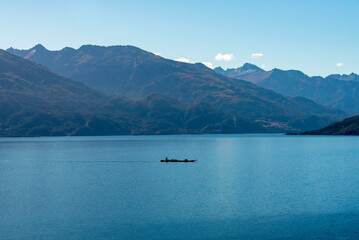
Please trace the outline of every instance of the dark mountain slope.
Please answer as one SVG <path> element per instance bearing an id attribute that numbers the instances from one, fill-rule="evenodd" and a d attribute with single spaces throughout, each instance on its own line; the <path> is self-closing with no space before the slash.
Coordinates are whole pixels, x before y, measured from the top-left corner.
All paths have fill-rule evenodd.
<path id="1" fill-rule="evenodd" d="M 245 81 L 241 81 L 218 74 L 201 64 L 189 64 L 165 59 L 135 47 L 127 46 L 100 47 L 87 45 L 77 49 L 65 48 L 59 51 L 49 51 L 40 45 L 28 50 L 7 49 L 12 53 L 29 59 L 49 67 L 54 71 L 72 79 L 82 82 L 96 89 L 117 95 L 137 98 L 144 97 L 153 92 L 159 93 L 176 99 L 186 104 L 193 104 L 204 102 L 230 114 L 239 115 L 260 122 L 265 126 L 276 131 L 294 131 L 321 127 L 330 122 L 338 119 L 344 112 L 322 106 L 310 101 L 306 101 L 296 98 L 287 98 L 272 91 L 267 90 Z"/>
<path id="2" fill-rule="evenodd" d="M 302 135 L 359 135 L 359 116 L 355 116 L 353 117 L 347 118 L 343 120 L 333 123 L 321 129 L 317 130 L 310 131 L 299 134 Z"/>
<path id="3" fill-rule="evenodd" d="M 130 134 L 163 134 L 194 133 L 231 133 L 265 131 L 262 127 L 255 123 L 243 119 L 238 121 L 233 117 L 217 110 L 210 106 L 200 103 L 188 106 L 180 103 L 176 100 L 156 94 L 151 95 L 143 99 L 133 100 L 105 94 L 90 88 L 81 83 L 62 77 L 42 66 L 0 50 L 0 136 L 50 136 L 73 135 L 107 135 Z M 194 124 L 200 119 L 200 124 Z"/>
<path id="4" fill-rule="evenodd" d="M 328 106 L 354 112 L 359 112 L 359 78 L 356 74 L 344 75 L 331 75 L 325 78 L 321 77 L 310 77 L 299 71 L 293 70 L 284 71 L 278 69 L 274 69 L 270 71 L 256 70 L 249 71 L 244 71 L 238 68 L 235 75 L 231 74 L 236 70 L 231 69 L 224 71 L 220 71 L 222 74 L 251 82 L 268 89 L 275 91 L 284 95 L 305 97 Z"/>

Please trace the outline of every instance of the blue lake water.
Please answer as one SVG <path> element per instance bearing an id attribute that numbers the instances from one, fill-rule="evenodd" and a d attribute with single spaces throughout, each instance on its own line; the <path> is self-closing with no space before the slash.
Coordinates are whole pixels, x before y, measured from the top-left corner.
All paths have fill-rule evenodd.
<path id="1" fill-rule="evenodd" d="M 359 137 L 323 137 L 268 135 L 185 135 L 181 136 L 139 136 L 83 137 L 21 138 L 0 138 L 0 239 L 359 239 Z M 199 159 L 194 163 L 160 163 L 159 159 L 166 158 Z"/>

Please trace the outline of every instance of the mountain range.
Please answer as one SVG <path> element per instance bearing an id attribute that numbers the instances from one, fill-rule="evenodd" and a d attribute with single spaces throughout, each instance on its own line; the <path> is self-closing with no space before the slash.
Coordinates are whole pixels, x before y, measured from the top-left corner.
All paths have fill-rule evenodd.
<path id="1" fill-rule="evenodd" d="M 251 82 L 266 89 L 270 89 L 286 96 L 301 96 L 312 100 L 318 103 L 354 113 L 359 113 L 359 76 L 353 73 L 349 75 L 343 75 L 335 74 L 324 77 L 317 76 L 311 77 L 298 70 L 290 70 L 286 71 L 277 69 L 266 71 L 252 64 L 246 63 L 241 67 L 234 69 L 229 69 L 225 70 L 219 67 L 213 70 L 219 73 L 234 78 L 244 80 Z"/>
<path id="2" fill-rule="evenodd" d="M 132 134 L 172 134 L 195 133 L 233 133 L 267 131 L 258 124 L 220 111 L 205 103 L 200 102 L 190 105 L 183 104 L 177 100 L 158 94 L 151 94 L 141 99 L 130 99 L 104 93 L 90 88 L 84 84 L 61 76 L 41 65 L 0 50 L 0 136 L 53 136 L 76 135 L 109 135 Z"/>
<path id="3" fill-rule="evenodd" d="M 42 65 L 65 77 L 84 84 L 98 91 L 117 96 L 135 98 L 144 98 L 153 93 L 173 99 L 186 106 L 205 104 L 210 108 L 222 113 L 250 123 L 260 125 L 259 129 L 271 132 L 288 131 L 301 131 L 320 128 L 333 121 L 338 120 L 346 116 L 343 111 L 330 107 L 324 106 L 306 98 L 293 96 L 287 97 L 249 82 L 225 76 L 214 71 L 201 64 L 190 64 L 166 59 L 133 46 L 118 46 L 104 47 L 89 45 L 85 45 L 77 49 L 67 48 L 57 51 L 49 51 L 40 44 L 28 50 L 7 49 L 8 52 Z M 243 68 L 249 75 L 260 71 L 268 73 L 260 69 Z"/>
<path id="4" fill-rule="evenodd" d="M 355 74 L 356 73 L 352 73 L 348 75 L 344 74 L 340 75 L 341 74 L 333 74 L 328 76 L 328 78 L 332 78 L 337 79 L 343 81 L 354 81 L 359 82 L 359 75 Z"/>

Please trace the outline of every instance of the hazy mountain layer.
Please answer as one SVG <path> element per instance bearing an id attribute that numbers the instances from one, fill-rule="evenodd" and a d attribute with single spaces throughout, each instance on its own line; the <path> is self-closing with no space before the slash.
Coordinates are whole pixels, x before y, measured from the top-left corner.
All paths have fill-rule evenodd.
<path id="1" fill-rule="evenodd" d="M 336 108 L 342 109 L 346 111 L 359 112 L 359 76 L 355 74 L 345 75 L 330 75 L 326 78 L 320 77 L 310 77 L 299 71 L 293 70 L 284 71 L 278 69 L 274 69 L 270 71 L 265 71 L 253 65 L 250 71 L 248 69 L 244 70 L 244 66 L 250 66 L 250 64 L 246 64 L 242 67 L 237 69 L 229 69 L 225 70 L 218 68 L 215 69 L 218 73 L 251 82 L 284 95 L 305 97 L 322 104 Z"/>

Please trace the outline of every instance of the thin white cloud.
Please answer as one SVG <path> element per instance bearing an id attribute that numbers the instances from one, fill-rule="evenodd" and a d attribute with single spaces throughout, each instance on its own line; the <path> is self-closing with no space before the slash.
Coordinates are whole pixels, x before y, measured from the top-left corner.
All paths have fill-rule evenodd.
<path id="1" fill-rule="evenodd" d="M 232 60 L 234 57 L 235 56 L 231 53 L 229 54 L 223 54 L 219 53 L 215 56 L 215 60 L 220 61 L 227 61 L 227 62 Z"/>
<path id="2" fill-rule="evenodd" d="M 175 59 L 175 61 L 183 62 L 187 63 L 191 63 L 191 60 L 190 60 L 186 58 L 177 58 L 179 59 Z"/>
<path id="3" fill-rule="evenodd" d="M 344 64 L 340 62 L 335 65 L 338 67 L 342 67 Z"/>
<path id="4" fill-rule="evenodd" d="M 252 55 L 251 53 L 251 58 L 259 58 L 263 57 L 264 54 L 262 53 L 253 53 Z"/>
<path id="5" fill-rule="evenodd" d="M 159 56 L 161 54 L 159 53 L 153 53 L 154 55 Z"/>
<path id="6" fill-rule="evenodd" d="M 202 62 L 202 64 L 203 64 L 209 68 L 213 69 L 213 64 L 210 62 Z"/>

